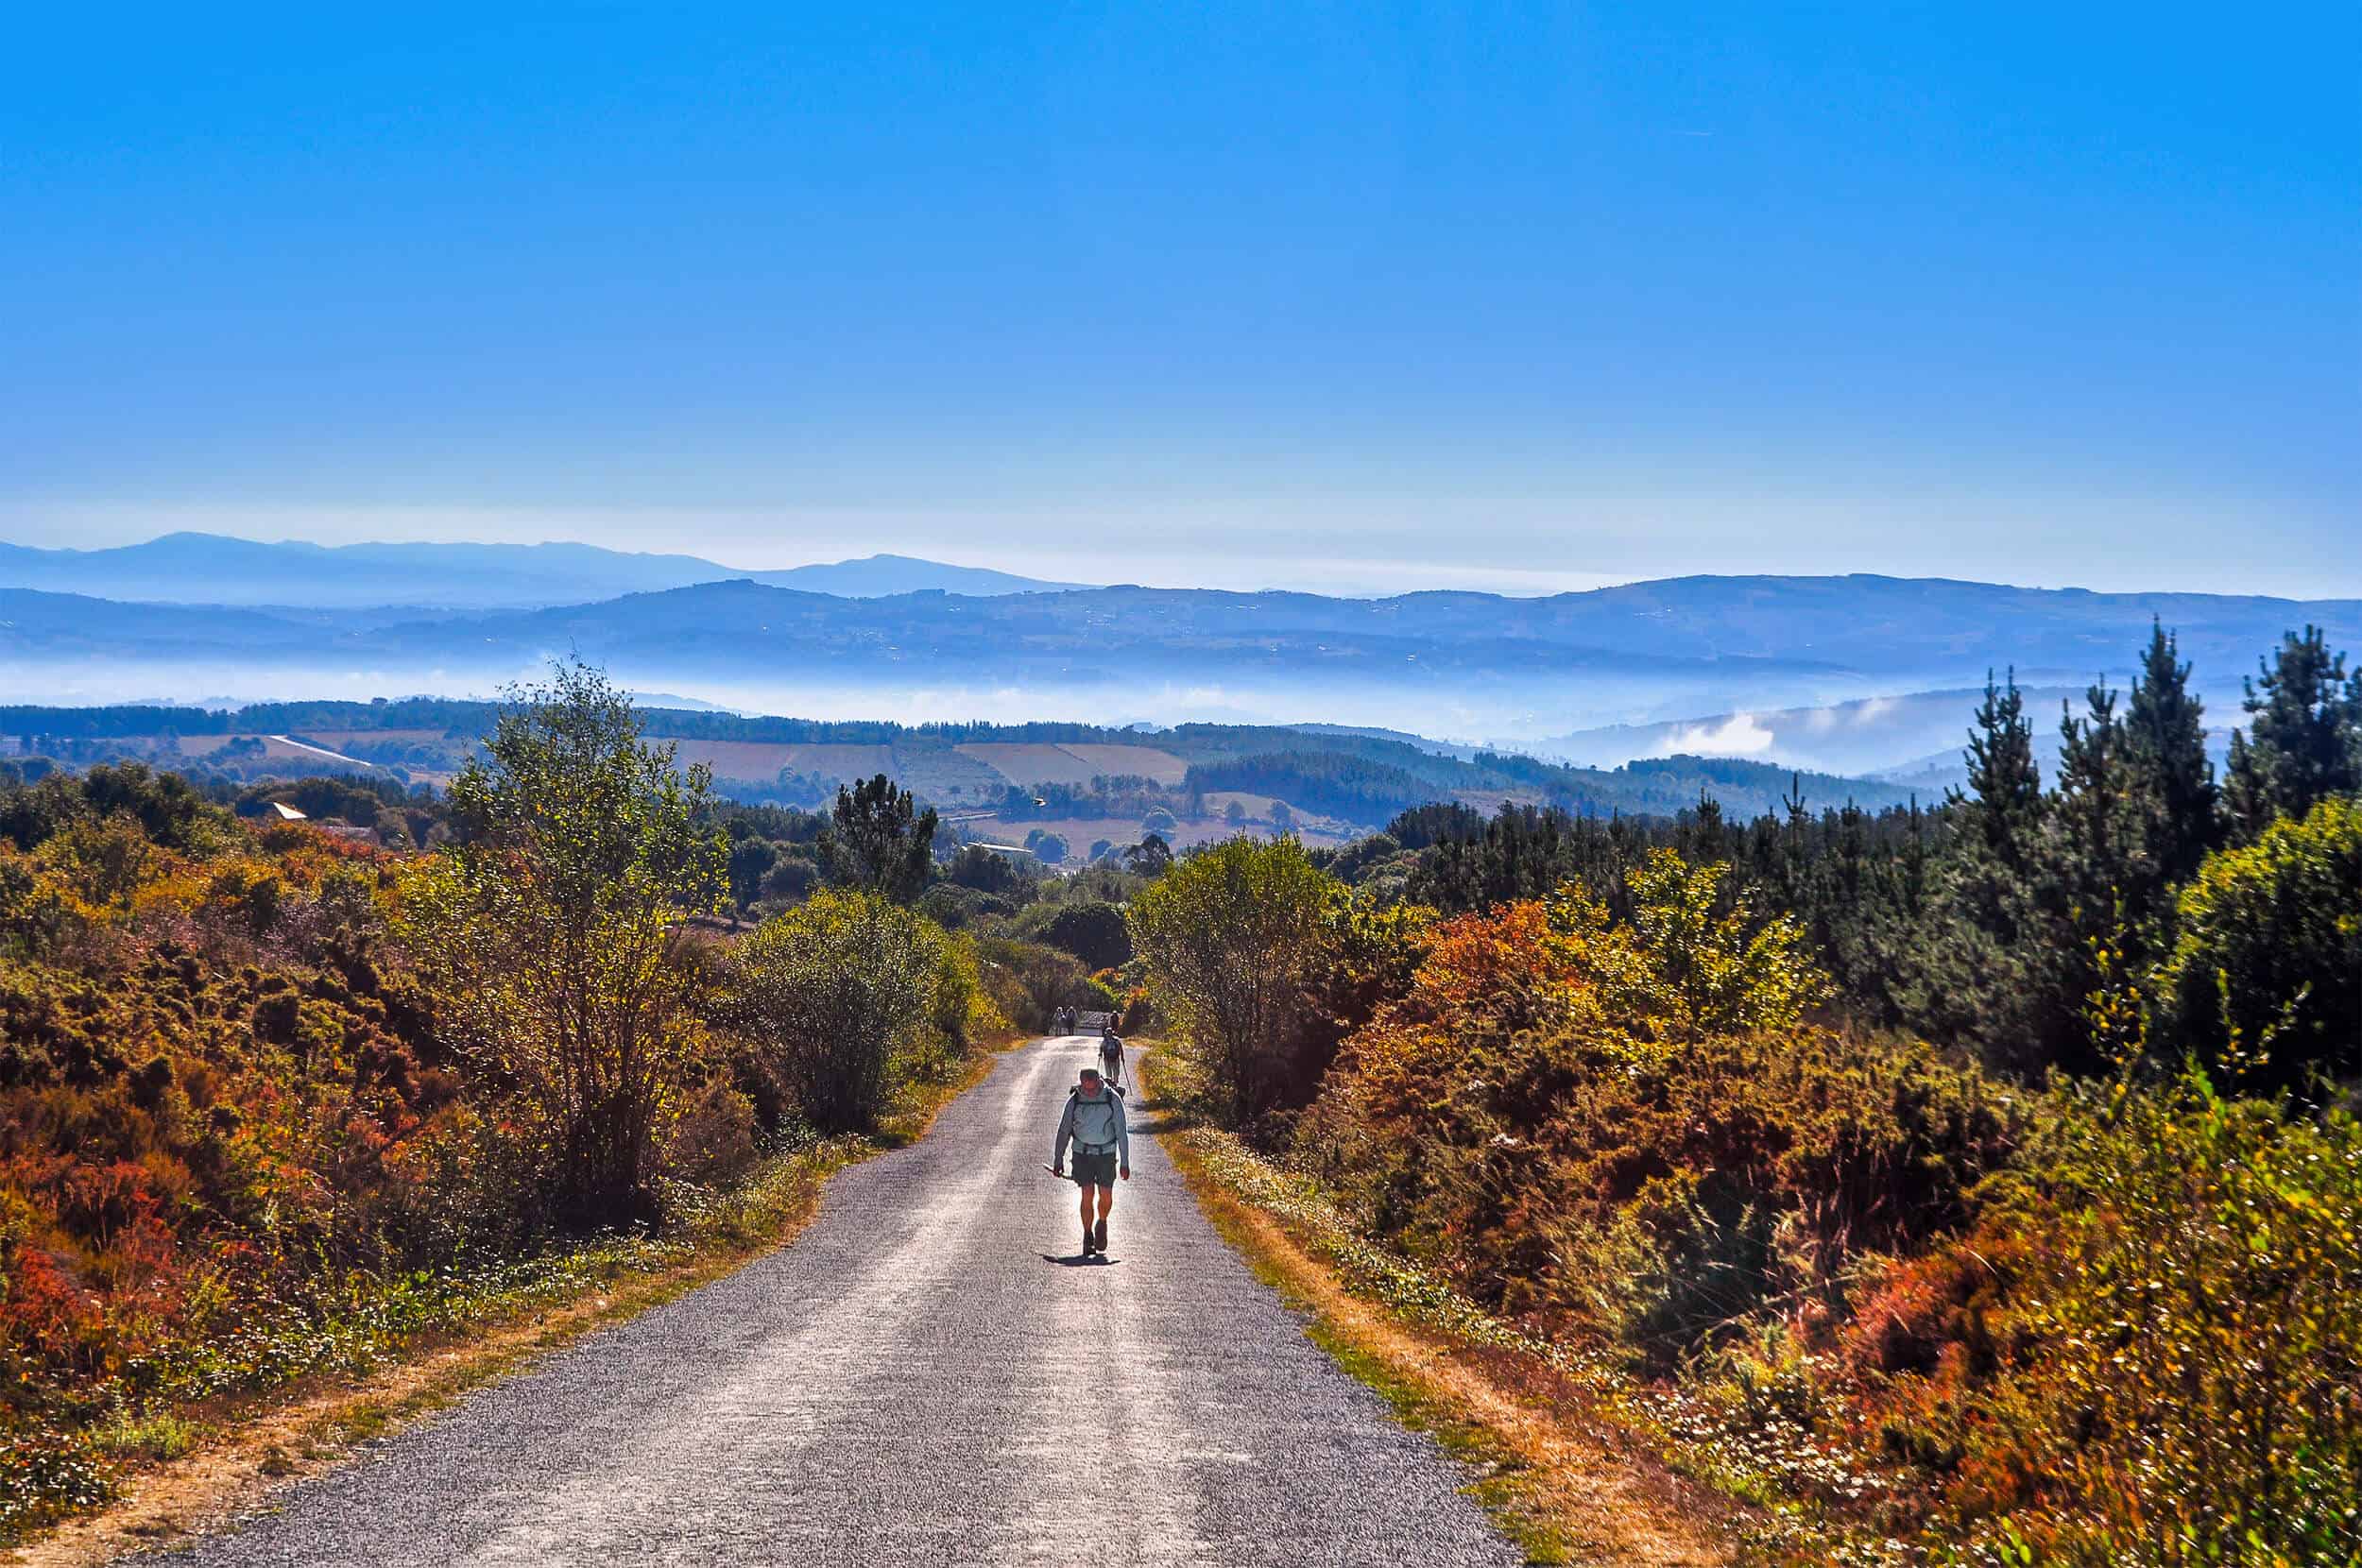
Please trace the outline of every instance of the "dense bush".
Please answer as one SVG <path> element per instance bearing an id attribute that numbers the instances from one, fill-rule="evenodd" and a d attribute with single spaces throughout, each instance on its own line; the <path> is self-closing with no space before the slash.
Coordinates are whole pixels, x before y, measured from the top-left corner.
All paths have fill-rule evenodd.
<path id="1" fill-rule="evenodd" d="M 1091 969 L 1118 967 L 1131 960 L 1134 950 L 1121 906 L 1101 899 L 1083 899 L 1038 907 L 1038 918 L 1031 911 L 1022 928 L 1036 939 L 1070 954 Z"/>
<path id="2" fill-rule="evenodd" d="M 1407 992 L 1351 1038 L 1327 1091 L 1299 1130 L 1299 1153 L 1356 1201 L 1374 1232 L 1449 1271 L 1483 1302 L 1614 1344 L 1663 1368 L 1769 1308 L 1835 1304 L 1857 1257 L 1908 1245 L 1962 1219 L 1973 1185 L 2006 1158 L 2021 1129 L 2002 1089 L 1933 1051 L 1805 1026 L 1800 1013 L 1820 983 L 1780 922 L 1750 930 L 1745 910 L 1710 916 L 1717 876 L 1664 855 L 1633 875 L 1639 919 L 1618 926 L 1579 890 L 1438 926 Z"/>
<path id="3" fill-rule="evenodd" d="M 942 934 L 923 918 L 873 893 L 821 893 L 804 905 L 765 921 L 737 947 L 729 962 L 725 1013 L 735 1031 L 753 1046 L 757 1065 L 779 1082 L 790 1102 L 817 1126 L 829 1131 L 864 1130 L 873 1125 L 888 1099 L 890 1062 L 938 1019 L 936 989 L 945 968 Z M 960 997 L 954 1013 L 964 1024 L 967 997 Z"/>
<path id="4" fill-rule="evenodd" d="M 2179 899 L 2179 937 L 2161 978 L 2159 1037 L 2185 1043 L 2219 1065 L 2236 1039 L 2243 1051 L 2262 1054 L 2259 1086 L 2298 1085 L 2313 1070 L 2350 1080 L 2362 1078 L 2362 808 L 2348 796 L 2323 799 L 2302 819 L 2277 821 L 2248 846 L 2221 851 L 2206 860 Z"/>

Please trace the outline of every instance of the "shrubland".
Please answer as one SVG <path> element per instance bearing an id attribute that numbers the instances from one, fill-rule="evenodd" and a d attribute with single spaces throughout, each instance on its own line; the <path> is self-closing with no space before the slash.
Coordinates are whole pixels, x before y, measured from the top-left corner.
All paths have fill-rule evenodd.
<path id="1" fill-rule="evenodd" d="M 2015 1564 L 2331 1563 L 2362 1559 L 2362 688 L 2312 633 L 2290 636 L 2259 673 L 2227 777 L 2217 784 L 2170 637 L 2159 629 L 2127 705 L 2103 689 L 2062 719 L 2062 774 L 2045 789 L 2013 686 L 1995 681 L 1972 723 L 1970 788 L 1932 810 L 1787 811 L 1734 826 L 1708 803 L 1669 822 L 1598 821 L 1525 809 L 1420 808 L 1362 843 L 1321 854 L 1241 842 L 1186 858 L 1129 908 L 1148 992 L 1173 1026 L 1159 1088 L 1239 1133 L 1227 1167 L 1257 1160 L 1320 1193 L 1321 1211 L 1395 1260 L 1371 1280 L 1434 1279 L 1480 1321 L 1582 1367 L 1670 1461 L 1766 1508 L 1750 1550 L 1765 1560 Z"/>
<path id="2" fill-rule="evenodd" d="M 433 1335 L 579 1293 L 620 1270 L 666 1267 L 717 1236 L 756 1244 L 779 1210 L 781 1172 L 870 1131 L 912 1095 L 959 1077 L 963 1057 L 1008 1031 L 974 944 L 873 890 L 847 887 L 774 910 L 743 935 L 712 916 L 729 894 L 729 810 L 642 734 L 628 703 L 594 671 L 567 666 L 508 705 L 489 743 L 432 809 L 436 849 L 394 848 L 303 824 L 245 818 L 180 779 L 129 762 L 0 787 L 0 1534 L 103 1499 L 128 1462 L 172 1455 L 248 1395 L 368 1367 Z M 392 804 L 332 779 L 298 796 L 359 811 Z"/>

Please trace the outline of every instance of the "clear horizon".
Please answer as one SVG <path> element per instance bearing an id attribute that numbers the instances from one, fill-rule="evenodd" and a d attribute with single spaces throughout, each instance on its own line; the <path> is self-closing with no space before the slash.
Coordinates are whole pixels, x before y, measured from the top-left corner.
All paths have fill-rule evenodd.
<path id="1" fill-rule="evenodd" d="M 767 568 L 888 552 L 1073 580 L 1382 593 L 1432 585 L 1533 594 L 1699 572 L 1934 576 L 2106 590 L 2361 596 L 2362 118 L 2350 79 L 2362 27 L 2352 8 L 2302 7 L 2264 27 L 2195 26 L 2130 7 L 1896 15 L 1890 9 L 1211 7 L 1177 12 L 918 6 L 883 17 L 810 7 L 518 20 L 429 8 L 385 23 L 311 14 L 237 31 L 192 14 L 123 29 L 95 15 L 31 18 L 0 70 L 0 538 L 45 546 L 122 543 L 182 529 L 317 541 L 567 539 Z"/>

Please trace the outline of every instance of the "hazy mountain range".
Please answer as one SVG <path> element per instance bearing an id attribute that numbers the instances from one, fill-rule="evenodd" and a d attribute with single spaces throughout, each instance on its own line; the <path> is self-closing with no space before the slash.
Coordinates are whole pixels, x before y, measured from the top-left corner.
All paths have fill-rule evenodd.
<path id="1" fill-rule="evenodd" d="M 298 541 L 262 542 L 197 533 L 178 533 L 130 546 L 89 550 L 43 549 L 0 543 L 0 586 L 128 601 L 192 605 L 354 608 L 393 605 L 485 609 L 543 607 L 737 579 L 846 597 L 867 597 L 933 589 L 981 596 L 1072 587 L 977 568 L 960 567 L 890 554 L 756 573 L 689 555 L 624 553 L 583 544 L 367 543 L 328 547 Z"/>
<path id="2" fill-rule="evenodd" d="M 184 534 L 113 552 L 0 550 L 0 581 L 78 573 L 110 586 L 104 595 L 0 588 L 0 700 L 73 704 L 232 692 L 247 698 L 485 693 L 571 653 L 608 666 L 622 681 L 751 712 L 846 718 L 1321 724 L 1519 748 L 1592 765 L 1682 752 L 1741 757 L 1853 775 L 1899 770 L 1915 784 L 1957 744 L 1987 671 L 2013 667 L 2045 730 L 2055 727 L 2056 701 L 2104 673 L 2122 685 L 2155 618 L 2174 629 L 2218 721 L 2235 718 L 2237 682 L 2286 629 L 2318 622 L 2339 647 L 2362 643 L 2362 603 L 2190 594 L 2111 594 L 1880 577 L 1688 577 L 1533 599 L 1440 591 L 1377 599 L 1128 587 L 1073 588 L 892 556 L 723 580 L 668 581 L 722 569 L 690 556 L 628 555 L 580 546 L 266 546 Z M 608 591 L 635 573 L 658 586 Z"/>

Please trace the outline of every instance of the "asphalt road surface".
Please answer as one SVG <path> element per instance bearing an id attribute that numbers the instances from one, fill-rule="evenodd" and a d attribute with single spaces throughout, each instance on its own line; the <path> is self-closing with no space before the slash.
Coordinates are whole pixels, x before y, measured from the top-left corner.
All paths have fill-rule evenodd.
<path id="1" fill-rule="evenodd" d="M 818 1218 L 794 1244 L 676 1302 L 589 1338 L 277 1496 L 275 1510 L 168 1555 L 198 1564 L 1513 1564 L 1522 1560 L 1459 1491 L 1468 1474 L 1429 1440 L 1394 1425 L 1378 1397 L 1343 1374 L 1212 1231 L 1153 1138 L 1134 1137 L 1135 1181 L 1120 1185 L 1106 1261 L 1081 1262 L 1073 1188 L 1043 1171 L 1066 1088 L 1097 1042 L 1081 1036 L 1040 1041 L 1004 1058 L 917 1143 L 833 1177 Z"/>

